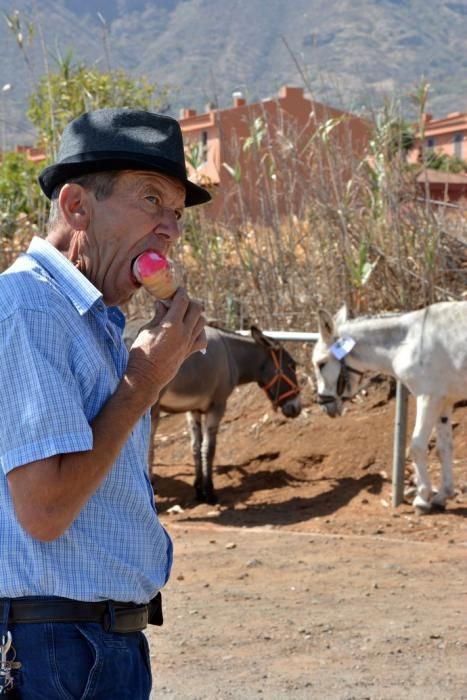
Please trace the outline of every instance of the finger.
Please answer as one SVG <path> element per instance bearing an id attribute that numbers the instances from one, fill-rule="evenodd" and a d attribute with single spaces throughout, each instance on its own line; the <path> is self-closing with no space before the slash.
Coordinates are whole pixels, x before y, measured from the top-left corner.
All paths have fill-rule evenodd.
<path id="1" fill-rule="evenodd" d="M 189 353 L 190 355 L 198 351 L 205 351 L 207 347 L 207 338 L 204 328 L 195 338 L 191 346 Z"/>
<path id="2" fill-rule="evenodd" d="M 139 333 L 144 330 L 151 330 L 155 328 L 161 324 L 167 314 L 167 308 L 165 304 L 160 301 L 156 301 L 154 305 L 154 314 L 152 318 L 139 328 L 138 334 Z"/>
<path id="3" fill-rule="evenodd" d="M 168 310 L 167 315 L 169 321 L 173 321 L 179 318 L 183 318 L 190 303 L 190 299 L 187 292 L 184 287 L 179 287 L 170 301 L 170 306 Z"/>
<path id="4" fill-rule="evenodd" d="M 196 302 L 190 301 L 189 307 L 187 308 L 184 319 L 184 323 L 188 331 L 193 334 L 196 326 L 199 321 L 201 321 L 202 325 L 206 325 L 206 318 L 204 314 L 203 309 L 200 304 Z"/>
<path id="5" fill-rule="evenodd" d="M 200 306 L 203 312 L 205 311 L 205 305 L 203 300 L 198 298 L 191 297 L 191 301 L 196 304 Z"/>
<path id="6" fill-rule="evenodd" d="M 187 320 L 188 315 L 188 320 L 192 319 L 193 315 L 198 315 L 204 312 L 205 308 L 204 303 L 202 300 L 191 298 L 183 287 L 176 291 L 181 291 L 183 296 L 183 301 L 185 305 L 183 320 Z M 175 300 L 175 296 L 171 299 L 171 304 Z M 182 311 L 182 305 L 180 305 L 180 311 Z M 177 298 L 178 301 L 178 295 Z"/>
<path id="7" fill-rule="evenodd" d="M 153 321 L 156 325 L 160 324 L 167 314 L 169 307 L 170 309 L 170 305 L 166 302 L 158 300 L 155 304 L 154 309 L 154 314 Z"/>
<path id="8" fill-rule="evenodd" d="M 192 338 L 197 339 L 199 335 L 203 332 L 205 333 L 206 320 L 203 314 L 197 320 L 192 329 L 191 334 Z"/>

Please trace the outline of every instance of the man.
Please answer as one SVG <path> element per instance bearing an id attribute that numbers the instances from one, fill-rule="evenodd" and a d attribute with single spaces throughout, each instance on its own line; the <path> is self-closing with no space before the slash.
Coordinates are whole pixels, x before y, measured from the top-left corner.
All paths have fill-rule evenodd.
<path id="1" fill-rule="evenodd" d="M 148 621 L 161 624 L 160 591 L 170 575 L 172 543 L 157 518 L 147 465 L 150 428 L 149 409 L 187 356 L 206 347 L 202 307 L 179 288 L 169 308 L 157 303 L 155 317 L 141 332 L 128 353 L 122 340 L 123 316 L 117 306 L 129 300 L 139 286 L 132 274 L 132 260 L 150 247 L 166 255 L 179 236 L 178 221 L 185 207 L 209 201 L 210 194 L 187 179 L 180 126 L 169 117 L 137 110 L 103 109 L 78 116 L 64 131 L 56 164 L 43 169 L 38 181 L 52 203 L 46 239 L 34 238 L 27 252 L 0 276 L 0 555 L 0 687 L 7 696 L 28 700 L 80 698 L 109 700 L 149 698 L 151 674 L 147 642 L 142 632 Z"/>

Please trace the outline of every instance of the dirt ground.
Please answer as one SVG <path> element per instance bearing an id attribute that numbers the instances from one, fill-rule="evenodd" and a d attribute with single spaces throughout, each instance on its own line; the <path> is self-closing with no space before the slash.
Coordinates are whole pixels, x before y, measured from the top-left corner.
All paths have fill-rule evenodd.
<path id="1" fill-rule="evenodd" d="M 231 397 L 219 435 L 214 482 L 220 500 L 217 506 L 196 503 L 193 498 L 193 470 L 184 416 L 163 416 L 156 440 L 155 482 L 160 516 L 175 542 L 175 564 L 164 594 L 165 626 L 149 631 L 154 677 L 154 696 L 181 700 L 264 699 L 357 700 L 467 700 L 467 407 L 459 407 L 454 414 L 456 495 L 445 511 L 422 516 L 415 514 L 409 499 L 395 510 L 391 505 L 394 402 L 389 381 L 373 381 L 365 395 L 348 405 L 345 416 L 332 420 L 319 412 L 309 384 L 304 377 L 303 412 L 292 421 L 273 411 L 265 395 L 254 385 L 238 388 Z M 429 455 L 434 484 L 439 480 L 434 449 Z M 412 469 L 407 461 L 406 486 L 411 487 Z M 409 430 L 413 420 L 413 401 L 409 403 Z"/>

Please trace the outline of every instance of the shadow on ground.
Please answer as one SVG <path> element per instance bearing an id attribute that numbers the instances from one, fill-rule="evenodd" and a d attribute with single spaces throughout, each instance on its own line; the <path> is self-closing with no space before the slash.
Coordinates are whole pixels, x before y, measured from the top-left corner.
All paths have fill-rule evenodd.
<path id="1" fill-rule="evenodd" d="M 334 514 L 363 492 L 376 495 L 382 491 L 384 480 L 380 474 L 366 474 L 360 478 L 337 478 L 311 479 L 292 477 L 285 469 L 279 468 L 273 471 L 260 470 L 252 473 L 239 466 L 235 466 L 235 483 L 218 488 L 217 492 L 221 511 L 200 512 L 194 499 L 192 487 L 182 479 L 170 477 L 157 477 L 156 482 L 160 498 L 158 508 L 161 515 L 177 503 L 186 511 L 181 520 L 214 522 L 218 525 L 235 526 L 290 525 L 318 517 L 322 518 Z M 247 502 L 260 491 L 267 491 L 270 497 L 267 502 Z M 307 497 L 300 495 L 300 490 L 306 486 L 320 492 L 315 495 Z M 281 499 L 281 488 L 289 494 L 292 488 L 297 492 L 296 497 Z M 225 466 L 219 468 L 227 472 L 234 468 Z M 164 494 L 176 494 L 168 498 Z"/>

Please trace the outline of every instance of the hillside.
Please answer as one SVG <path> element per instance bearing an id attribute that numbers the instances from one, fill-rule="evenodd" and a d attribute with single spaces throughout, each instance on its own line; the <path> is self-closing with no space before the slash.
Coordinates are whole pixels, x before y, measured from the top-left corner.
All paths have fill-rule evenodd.
<path id="1" fill-rule="evenodd" d="M 124 0 L 113 2 L 106 0 L 19 0 L 13 5 L 7 0 L 0 0 L 2 15 L 17 9 L 36 27 L 32 46 L 26 45 L 29 69 L 5 21 L 0 27 L 0 86 L 11 84 L 10 90 L 0 92 L 0 115 L 7 123 L 6 140 L 13 143 L 27 137 L 27 123 L 23 117 L 28 93 L 45 68 L 45 59 L 53 70 L 57 55 L 63 55 L 71 48 L 77 61 L 124 68 L 134 75 L 146 75 L 151 81 L 173 85 L 171 112 L 176 116 L 181 106 L 203 109 L 208 101 L 223 107 L 230 104 L 232 91 L 241 89 L 250 101 L 275 94 L 282 84 L 305 84 L 317 100 L 356 111 L 379 104 L 384 95 L 407 95 L 425 76 L 433 86 L 428 109 L 438 116 L 453 110 L 467 111 L 467 5 L 465 1 L 425 0 L 296 0 L 292 3 L 275 0 Z"/>

